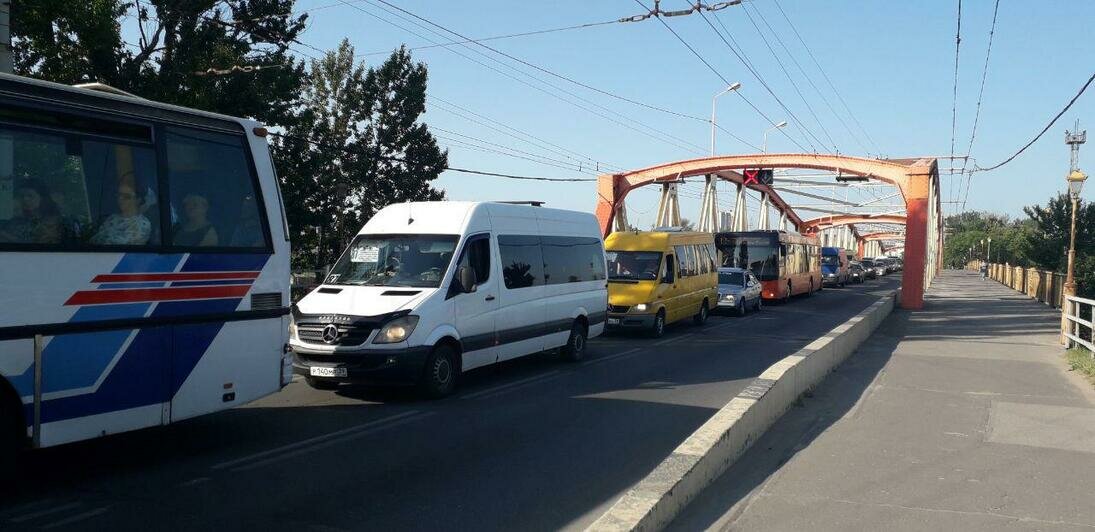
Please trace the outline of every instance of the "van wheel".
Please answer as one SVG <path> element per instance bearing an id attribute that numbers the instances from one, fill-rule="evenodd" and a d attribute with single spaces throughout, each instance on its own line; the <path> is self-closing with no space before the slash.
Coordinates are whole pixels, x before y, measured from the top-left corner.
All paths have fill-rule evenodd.
<path id="1" fill-rule="evenodd" d="M 737 317 L 742 317 L 746 315 L 747 311 L 744 299 L 742 299 L 738 304 L 735 309 L 735 313 Z"/>
<path id="2" fill-rule="evenodd" d="M 586 348 L 588 333 L 586 326 L 579 321 L 575 321 L 573 325 L 566 345 L 562 348 L 561 353 L 563 359 L 567 361 L 574 362 L 581 361 L 584 357 Z"/>
<path id="3" fill-rule="evenodd" d="M 315 389 L 328 391 L 335 390 L 339 387 L 340 382 L 330 380 L 314 378 L 309 376 L 305 378 L 306 384 Z"/>
<path id="4" fill-rule="evenodd" d="M 423 395 L 435 399 L 449 395 L 455 389 L 460 370 L 457 364 L 456 350 L 452 346 L 445 344 L 440 344 L 433 349 L 427 358 L 423 374 L 419 382 L 419 387 Z"/>
<path id="5" fill-rule="evenodd" d="M 701 305 L 700 311 L 693 316 L 693 323 L 696 325 L 701 325 L 706 322 L 709 314 L 708 301 L 704 300 Z"/>
<path id="6" fill-rule="evenodd" d="M 754 308 L 755 311 L 761 311 L 763 306 L 762 300 L 763 300 L 762 296 L 758 296 L 755 303 Z"/>
<path id="7" fill-rule="evenodd" d="M 663 336 L 665 332 L 666 321 L 664 308 L 663 310 L 659 310 L 655 318 L 652 328 L 650 332 L 652 337 L 659 338 Z"/>

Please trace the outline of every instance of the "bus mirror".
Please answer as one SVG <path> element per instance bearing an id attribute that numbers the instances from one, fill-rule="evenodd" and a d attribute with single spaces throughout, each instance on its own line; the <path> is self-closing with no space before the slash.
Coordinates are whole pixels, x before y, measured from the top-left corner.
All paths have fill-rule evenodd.
<path id="1" fill-rule="evenodd" d="M 461 266 L 458 270 L 458 280 L 461 285 L 462 293 L 473 293 L 476 289 L 476 281 L 477 283 L 475 272 L 473 268 L 466 266 Z"/>

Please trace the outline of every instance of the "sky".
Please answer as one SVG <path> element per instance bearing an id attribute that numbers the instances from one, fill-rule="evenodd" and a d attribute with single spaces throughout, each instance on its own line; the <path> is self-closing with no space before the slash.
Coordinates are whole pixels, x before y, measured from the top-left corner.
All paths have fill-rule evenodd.
<path id="1" fill-rule="evenodd" d="M 738 91 L 773 121 L 789 120 L 793 124 L 768 136 L 768 152 L 802 152 L 783 132 L 803 146 L 823 152 L 902 158 L 952 154 L 952 111 L 957 0 L 884 1 L 752 0 L 706 15 L 713 25 L 726 27 L 749 62 L 787 109 L 778 103 L 698 14 L 664 19 L 711 67 L 706 66 L 657 19 L 604 25 L 486 42 L 497 50 L 602 91 L 704 120 L 683 118 L 616 99 L 519 64 L 478 46 L 429 48 L 412 52 L 429 70 L 427 111 L 422 118 L 449 149 L 450 166 L 533 176 L 590 178 L 607 169 L 632 169 L 704 155 L 709 151 L 711 98 L 727 85 L 722 78 L 743 84 Z M 1084 0 L 1000 1 L 972 155 L 975 164 L 986 168 L 1007 158 L 1045 127 L 1095 71 L 1095 44 L 1087 32 L 1095 18 L 1095 2 Z M 614 20 L 646 11 L 634 0 L 560 0 L 551 2 L 388 0 L 470 39 Z M 1022 206 L 1044 202 L 1064 189 L 1069 155 L 1063 136 L 1077 118 L 1095 134 L 1095 89 L 1090 89 L 1042 138 L 1008 166 L 970 177 L 967 208 L 1022 216 Z M 309 11 L 308 28 L 294 48 L 302 55 L 318 55 L 311 47 L 327 50 L 347 37 L 368 64 L 375 65 L 400 44 L 416 47 L 459 39 L 432 26 L 441 36 L 383 10 L 378 0 L 298 0 L 294 11 Z M 592 211 L 595 204 L 595 182 L 541 183 L 447 172 L 435 183 L 453 200 L 542 200 L 552 207 Z M 995 1 L 967 0 L 962 5 L 956 128 L 953 152 L 962 156 L 970 143 Z M 739 96 L 730 93 L 717 100 L 717 123 L 753 146 L 717 132 L 717 153 L 756 153 L 768 123 Z M 652 190 L 628 196 L 631 219 L 651 223 L 659 196 Z M 695 220 L 701 183 L 683 186 L 682 215 Z M 943 176 L 943 201 L 964 199 L 965 179 Z M 1081 168 L 1095 164 L 1095 139 L 1081 153 Z M 687 9 L 687 0 L 662 0 L 662 10 Z M 799 91 L 788 78 L 752 23 L 761 29 Z M 496 153 L 504 147 L 514 154 L 551 163 L 545 164 Z M 836 89 L 835 93 L 810 57 L 811 53 Z M 1095 199 L 1095 184 L 1087 185 L 1083 196 Z M 779 8 L 783 10 L 809 49 L 803 46 Z M 955 213 L 962 205 L 947 202 L 945 213 Z M 720 197 L 728 201 L 732 193 L 725 186 Z M 813 137 L 797 128 L 801 122 Z"/>

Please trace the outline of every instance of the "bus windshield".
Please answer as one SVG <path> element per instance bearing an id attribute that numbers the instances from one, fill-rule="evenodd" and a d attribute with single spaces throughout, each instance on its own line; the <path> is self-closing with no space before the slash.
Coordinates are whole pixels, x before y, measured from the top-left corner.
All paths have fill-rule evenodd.
<path id="1" fill-rule="evenodd" d="M 638 251 L 614 251 L 608 250 L 606 254 L 609 280 L 657 280 L 660 268 L 662 256 L 662 252 Z"/>
<path id="2" fill-rule="evenodd" d="M 729 285 L 742 286 L 744 283 L 744 272 L 720 272 L 719 275 L 718 284 L 723 285 Z"/>
<path id="3" fill-rule="evenodd" d="M 458 239 L 457 235 L 358 235 L 335 265 L 326 280 L 326 284 L 373 286 L 396 286 L 434 288 L 439 287 L 452 257 Z"/>
<path id="4" fill-rule="evenodd" d="M 748 236 L 732 234 L 725 235 L 720 234 L 717 240 L 717 247 L 723 255 L 723 262 L 722 266 L 749 269 L 760 280 L 774 280 L 779 278 L 780 251 L 778 240 L 773 236 Z"/>

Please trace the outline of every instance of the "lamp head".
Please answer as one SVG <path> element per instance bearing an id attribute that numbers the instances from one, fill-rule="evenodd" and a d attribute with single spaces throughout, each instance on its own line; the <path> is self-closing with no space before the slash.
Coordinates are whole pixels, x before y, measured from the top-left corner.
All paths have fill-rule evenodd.
<path id="1" fill-rule="evenodd" d="M 1079 198 L 1085 180 L 1087 179 L 1087 175 L 1079 170 L 1074 170 L 1066 178 L 1069 188 L 1069 193 L 1074 200 Z"/>

